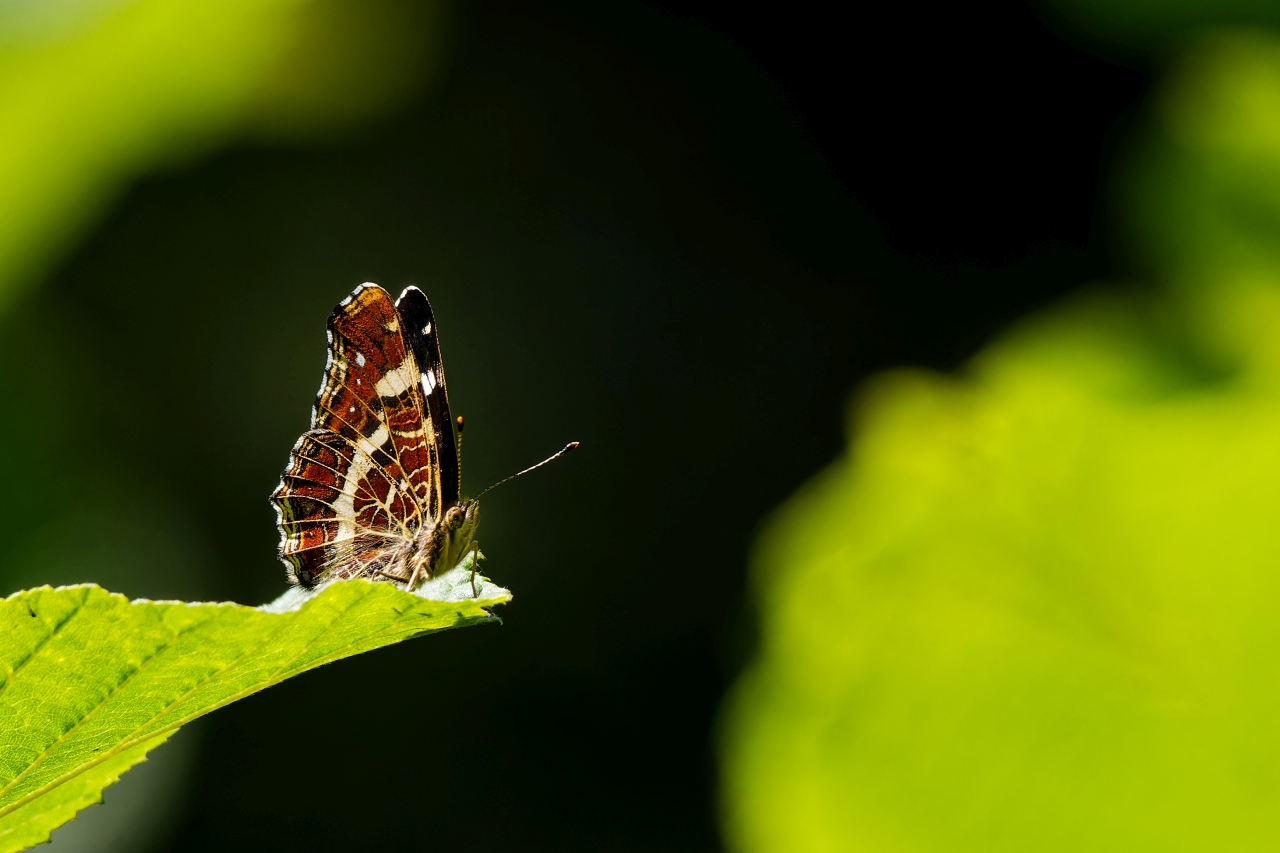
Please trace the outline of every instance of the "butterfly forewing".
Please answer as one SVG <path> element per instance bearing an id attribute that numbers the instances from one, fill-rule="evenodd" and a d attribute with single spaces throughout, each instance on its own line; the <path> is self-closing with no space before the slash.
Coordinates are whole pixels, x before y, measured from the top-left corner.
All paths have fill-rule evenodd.
<path id="1" fill-rule="evenodd" d="M 405 288 L 396 304 L 403 321 L 406 337 L 421 371 L 419 389 L 423 395 L 425 405 L 424 430 L 420 447 L 424 447 L 428 455 L 427 464 L 416 468 L 409 467 L 409 479 L 432 518 L 439 520 L 445 509 L 460 501 L 460 472 L 436 325 L 430 305 L 424 294 L 416 287 Z"/>
<path id="2" fill-rule="evenodd" d="M 282 538 L 280 556 L 291 568 L 293 579 L 307 586 L 326 575 L 353 576 L 387 563 L 393 554 L 410 548 L 420 528 L 435 525 L 458 496 L 457 458 L 434 325 L 426 298 L 415 288 L 407 289 L 396 305 L 381 287 L 366 283 L 336 307 L 328 322 L 329 354 L 325 377 L 313 409 L 312 429 L 298 440 L 272 502 L 276 503 Z"/>

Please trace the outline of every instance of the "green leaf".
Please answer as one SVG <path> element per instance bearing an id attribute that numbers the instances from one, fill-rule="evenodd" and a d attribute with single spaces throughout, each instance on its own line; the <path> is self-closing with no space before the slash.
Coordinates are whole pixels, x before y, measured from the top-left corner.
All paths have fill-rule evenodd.
<path id="1" fill-rule="evenodd" d="M 757 657 L 735 691 L 725 719 L 722 773 L 730 850 L 769 851 L 1176 851 L 1265 849 L 1279 835 L 1280 759 L 1280 618 L 1280 363 L 1242 373 L 1205 374 L 1183 369 L 1120 304 L 1104 299 L 1040 319 L 989 350 L 960 377 L 903 371 L 881 377 L 858 396 L 850 451 L 784 507 L 760 543 L 755 569 L 763 632 Z M 1280 338 L 1280 300 L 1248 317 Z"/>
<path id="2" fill-rule="evenodd" d="M 409 594 L 389 584 L 357 580 L 330 584 L 316 593 L 292 589 L 273 604 L 259 609 L 235 604 L 131 601 L 93 585 L 34 589 L 17 593 L 0 603 L 0 775 L 0 853 L 19 850 L 48 839 L 50 832 L 102 797 L 100 792 L 182 725 L 213 710 L 325 663 L 435 631 L 498 620 L 485 609 L 510 600 L 510 592 L 478 579 L 480 596 L 472 598 L 469 568 L 463 564 Z"/>

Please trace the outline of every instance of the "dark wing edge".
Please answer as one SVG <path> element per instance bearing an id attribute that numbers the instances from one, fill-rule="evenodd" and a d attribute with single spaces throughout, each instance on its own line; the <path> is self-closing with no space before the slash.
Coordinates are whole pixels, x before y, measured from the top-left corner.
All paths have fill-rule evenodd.
<path id="1" fill-rule="evenodd" d="M 436 322 L 428 299 L 419 288 L 411 286 L 405 288 L 395 303 L 402 320 L 402 330 L 422 374 L 422 385 L 428 417 L 436 437 L 442 504 L 445 508 L 461 501 L 459 461 L 457 451 L 455 429 L 449 404 Z"/>

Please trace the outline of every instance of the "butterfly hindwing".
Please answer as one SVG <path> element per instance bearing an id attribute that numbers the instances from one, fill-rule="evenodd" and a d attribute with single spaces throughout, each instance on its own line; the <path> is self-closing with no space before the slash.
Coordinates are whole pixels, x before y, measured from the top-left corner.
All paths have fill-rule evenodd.
<path id="1" fill-rule="evenodd" d="M 273 498 L 277 506 L 282 537 L 280 556 L 291 566 L 293 578 L 307 586 L 339 565 L 353 570 L 359 563 L 359 554 L 413 539 L 413 531 L 406 520 L 416 516 L 413 498 L 363 451 L 344 437 L 327 430 L 313 430 L 304 434 L 293 448 L 288 465 Z M 340 568 L 339 574 L 351 574 Z"/>

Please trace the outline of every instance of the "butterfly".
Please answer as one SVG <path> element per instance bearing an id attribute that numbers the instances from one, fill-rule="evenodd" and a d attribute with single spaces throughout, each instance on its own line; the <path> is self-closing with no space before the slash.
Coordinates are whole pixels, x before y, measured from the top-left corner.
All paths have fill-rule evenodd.
<path id="1" fill-rule="evenodd" d="M 476 564 L 481 557 L 475 534 L 479 518 L 478 498 L 461 499 L 459 439 L 462 420 L 452 420 L 434 315 L 426 297 L 417 287 L 407 287 L 396 301 L 379 285 L 365 282 L 338 304 L 327 321 L 328 355 L 325 374 L 312 411 L 311 426 L 295 443 L 279 485 L 271 495 L 281 537 L 279 552 L 291 582 L 308 588 L 331 579 L 365 577 L 402 582 L 411 591 L 421 579 L 433 577 L 471 558 L 473 594 Z M 576 441 L 538 466 L 545 464 L 577 447 Z"/>

